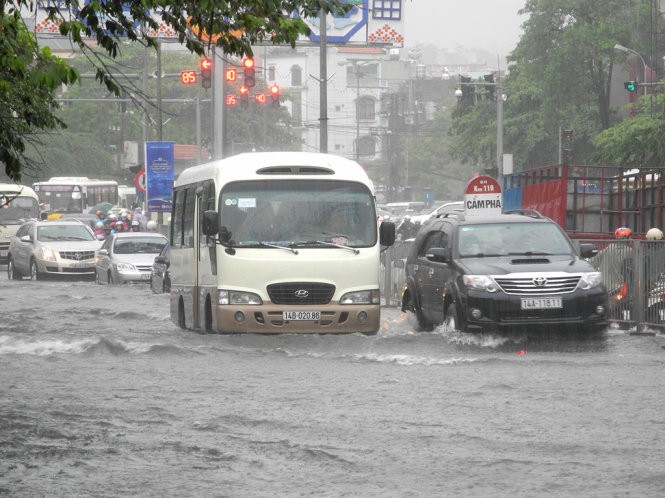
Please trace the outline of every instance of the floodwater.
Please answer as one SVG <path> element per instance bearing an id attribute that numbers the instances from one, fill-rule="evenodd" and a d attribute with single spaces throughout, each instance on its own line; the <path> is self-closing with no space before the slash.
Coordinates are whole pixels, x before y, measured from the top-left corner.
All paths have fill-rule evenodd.
<path id="1" fill-rule="evenodd" d="M 25 497 L 42 496 L 211 496 L 254 497 L 292 496 L 409 497 L 456 496 L 664 496 L 665 484 L 665 335 L 635 336 L 614 328 L 596 339 L 473 336 L 443 329 L 416 334 L 398 310 L 385 308 L 383 328 L 377 336 L 218 336 L 182 331 L 168 320 L 168 295 L 153 295 L 147 286 L 98 286 L 91 282 L 54 282 L 8 281 L 3 267 L 0 277 L 0 495 Z"/>

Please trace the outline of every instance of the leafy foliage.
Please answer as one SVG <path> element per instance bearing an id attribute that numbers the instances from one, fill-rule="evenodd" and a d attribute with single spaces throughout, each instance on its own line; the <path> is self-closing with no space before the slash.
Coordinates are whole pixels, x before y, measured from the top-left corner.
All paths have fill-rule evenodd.
<path id="1" fill-rule="evenodd" d="M 649 112 L 649 108 L 653 109 L 654 104 L 661 108 L 665 101 L 665 95 L 643 97 L 636 103 L 635 107 L 638 112 L 633 116 L 600 133 L 594 138 L 593 142 L 597 149 L 592 159 L 603 164 L 614 165 L 620 165 L 628 169 L 637 168 L 662 168 L 665 163 L 665 144 L 663 140 L 665 133 L 665 121 L 662 115 L 655 116 Z"/>
<path id="2" fill-rule="evenodd" d="M 575 162 L 585 163 L 594 151 L 593 136 L 612 126 L 618 117 L 610 102 L 610 85 L 616 60 L 624 63 L 626 55 L 615 52 L 614 47 L 617 43 L 639 50 L 645 47 L 633 34 L 657 29 L 650 25 L 649 8 L 646 2 L 628 2 L 616 0 L 528 0 L 520 13 L 528 17 L 523 26 L 523 35 L 509 58 L 509 73 L 503 82 L 506 99 L 504 106 L 504 150 L 513 154 L 516 167 L 522 169 L 558 162 L 560 129 L 573 129 L 575 138 Z M 487 146 L 497 131 L 489 124 L 497 118 L 495 106 L 473 106 L 467 113 L 456 117 L 454 124 L 457 140 L 452 150 L 453 156 L 464 161 L 492 161 L 493 148 Z"/>
<path id="3" fill-rule="evenodd" d="M 104 2 L 90 1 L 81 6 L 77 0 L 65 0 L 47 4 L 48 19 L 58 24 L 61 35 L 68 37 L 87 58 L 92 65 L 96 80 L 114 95 L 132 97 L 140 107 L 141 102 L 128 78 L 113 72 L 112 61 L 119 56 L 125 39 L 149 48 L 157 48 L 158 40 L 150 35 L 150 30 L 158 30 L 160 20 L 152 16 L 151 12 L 159 12 L 162 21 L 171 26 L 177 33 L 179 41 L 192 53 L 203 55 L 214 45 L 229 55 L 252 55 L 252 44 L 269 40 L 273 43 L 295 45 L 297 37 L 310 31 L 302 18 L 316 16 L 320 10 L 342 14 L 352 6 L 336 0 L 236 0 L 221 2 L 209 0 L 131 0 L 127 2 L 110 1 Z M 21 9 L 32 12 L 37 8 L 37 0 L 0 0 L 0 125 L 4 131 L 0 139 L 0 159 L 10 180 L 20 181 L 23 167 L 39 167 L 25 154 L 27 145 L 39 132 L 64 128 L 65 124 L 53 111 L 58 107 L 52 92 L 62 84 L 70 85 L 80 80 L 78 70 L 52 54 L 48 48 L 40 48 L 20 15 Z M 284 13 L 298 13 L 299 17 L 289 17 Z"/>
<path id="4" fill-rule="evenodd" d="M 42 129 L 50 129 L 64 127 L 64 123 L 54 116 L 51 109 L 55 105 L 52 92 L 61 84 L 74 82 L 77 78 L 77 72 L 60 59 L 52 55 L 48 48 L 39 49 L 34 37 L 27 29 L 17 11 L 0 14 L 0 128 L 4 131 L 0 135 L 0 162 L 4 163 L 6 175 L 14 179 L 20 179 L 20 170 L 25 158 L 26 143 L 34 143 L 38 140 L 37 133 Z"/>

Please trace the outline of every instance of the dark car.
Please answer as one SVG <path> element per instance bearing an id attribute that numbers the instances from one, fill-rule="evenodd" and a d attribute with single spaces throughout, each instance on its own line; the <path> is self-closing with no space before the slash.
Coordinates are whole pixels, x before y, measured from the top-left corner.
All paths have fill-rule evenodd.
<path id="1" fill-rule="evenodd" d="M 150 281 L 151 290 L 155 293 L 169 293 L 171 285 L 169 268 L 170 264 L 170 244 L 165 245 L 160 254 L 156 257 L 152 266 Z"/>
<path id="2" fill-rule="evenodd" d="M 607 327 L 608 295 L 600 274 L 586 259 L 598 252 L 593 244 L 580 244 L 580 255 L 566 234 L 556 223 L 531 210 L 529 214 L 517 213 L 466 216 L 462 213 L 450 214 L 428 220 L 420 230 L 406 260 L 406 280 L 402 298 L 402 310 L 413 313 L 420 330 L 431 330 L 434 325 L 445 323 L 458 330 L 472 332 L 506 332 L 516 329 L 601 331 Z"/>

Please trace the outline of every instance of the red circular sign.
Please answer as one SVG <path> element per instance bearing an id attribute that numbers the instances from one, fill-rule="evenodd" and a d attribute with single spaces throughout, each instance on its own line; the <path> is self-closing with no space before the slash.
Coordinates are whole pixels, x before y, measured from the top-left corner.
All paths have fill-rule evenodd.
<path id="1" fill-rule="evenodd" d="M 134 182 L 137 189 L 143 193 L 147 192 L 146 191 L 146 181 L 145 170 L 143 167 L 135 176 Z"/>
<path id="2" fill-rule="evenodd" d="M 501 193 L 501 188 L 498 182 L 494 178 L 487 176 L 478 176 L 469 181 L 466 188 L 465 194 L 497 194 Z"/>

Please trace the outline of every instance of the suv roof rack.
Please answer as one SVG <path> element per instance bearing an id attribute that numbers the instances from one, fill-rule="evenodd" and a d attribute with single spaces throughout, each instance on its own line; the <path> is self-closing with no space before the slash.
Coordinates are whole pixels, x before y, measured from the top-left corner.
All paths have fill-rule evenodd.
<path id="1" fill-rule="evenodd" d="M 460 221 L 464 221 L 465 219 L 465 214 L 463 209 L 455 209 L 454 211 L 435 215 L 434 218 L 445 218 L 454 217 L 460 220 Z"/>
<path id="2" fill-rule="evenodd" d="M 506 211 L 502 214 L 515 214 L 522 215 L 538 219 L 542 219 L 544 218 L 541 213 L 536 210 L 532 209 L 517 209 L 513 210 Z"/>

